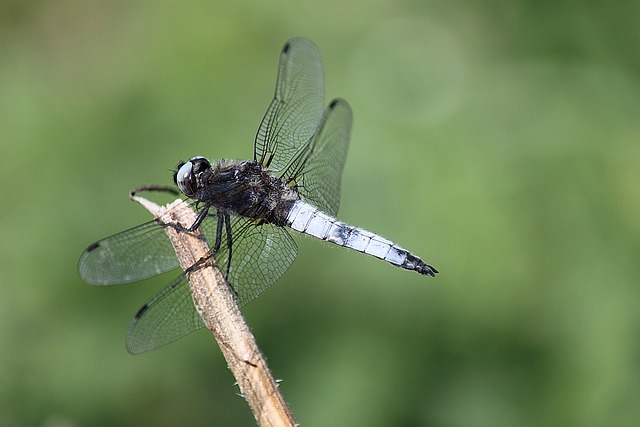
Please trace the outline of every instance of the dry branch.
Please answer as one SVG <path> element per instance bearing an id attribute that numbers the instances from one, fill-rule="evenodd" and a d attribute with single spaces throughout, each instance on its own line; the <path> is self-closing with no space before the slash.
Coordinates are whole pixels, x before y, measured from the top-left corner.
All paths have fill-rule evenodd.
<path id="1" fill-rule="evenodd" d="M 267 366 L 254 338 L 239 309 L 230 286 L 226 282 L 212 258 L 206 265 L 189 273 L 189 280 L 192 297 L 197 310 L 207 327 L 213 334 L 241 391 L 242 395 L 248 403 L 259 426 L 297 426 L 296 422 Z M 181 266 L 185 270 L 209 254 L 209 248 L 205 240 L 197 238 L 199 231 L 192 233 L 180 231 L 174 227 L 164 227 L 173 245 Z M 169 224 L 177 223 L 184 227 L 188 227 L 195 222 L 196 214 L 185 202 L 179 199 L 166 206 L 160 206 L 132 193 L 131 198 L 142 205 L 164 223 Z"/>

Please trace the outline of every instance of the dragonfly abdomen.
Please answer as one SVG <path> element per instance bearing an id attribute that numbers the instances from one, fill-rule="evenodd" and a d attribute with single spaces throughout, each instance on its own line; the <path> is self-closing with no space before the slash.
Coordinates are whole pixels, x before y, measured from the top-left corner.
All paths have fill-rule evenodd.
<path id="1" fill-rule="evenodd" d="M 425 263 L 419 258 L 392 242 L 372 232 L 340 222 L 336 218 L 324 213 L 314 206 L 299 199 L 293 205 L 287 216 L 286 225 L 295 230 L 337 245 L 350 248 L 386 261 L 393 265 L 434 277 L 437 270 L 433 267 Z"/>

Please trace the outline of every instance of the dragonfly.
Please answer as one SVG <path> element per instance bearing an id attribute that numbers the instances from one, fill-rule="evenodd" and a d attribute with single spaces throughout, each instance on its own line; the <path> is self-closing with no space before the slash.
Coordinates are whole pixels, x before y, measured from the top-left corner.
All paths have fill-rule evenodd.
<path id="1" fill-rule="evenodd" d="M 302 37 L 287 41 L 281 51 L 274 96 L 259 126 L 255 139 L 252 160 L 220 160 L 212 162 L 200 155 L 178 164 L 173 177 L 174 183 L 197 211 L 196 221 L 184 231 L 201 230 L 208 242 L 212 243 L 210 256 L 216 260 L 241 307 L 254 300 L 282 276 L 296 258 L 297 248 L 289 230 L 293 230 L 336 245 L 349 248 L 385 261 L 397 267 L 434 277 L 438 271 L 415 255 L 377 234 L 339 221 L 336 217 L 340 202 L 341 182 L 352 126 L 352 110 L 345 100 L 336 97 L 324 108 L 324 77 L 320 55 L 315 45 Z M 156 219 L 108 237 L 90 245 L 80 257 L 78 267 L 80 277 L 91 285 L 110 285 L 139 281 L 178 268 L 179 264 L 163 224 Z M 126 349 L 133 354 L 139 354 L 165 345 L 204 327 L 189 294 L 188 269 L 143 305 L 131 321 L 126 337 Z"/>

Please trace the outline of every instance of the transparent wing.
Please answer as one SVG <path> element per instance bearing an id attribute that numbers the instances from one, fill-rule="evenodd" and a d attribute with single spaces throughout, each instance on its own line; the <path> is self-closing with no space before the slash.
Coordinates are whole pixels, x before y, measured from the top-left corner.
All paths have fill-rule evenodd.
<path id="1" fill-rule="evenodd" d="M 153 220 L 101 240 L 89 246 L 79 259 L 78 272 L 82 279 L 91 284 L 102 285 L 109 285 L 133 282 L 151 277 L 178 267 L 179 264 L 172 246 L 160 222 Z"/>
<path id="2" fill-rule="evenodd" d="M 293 239 L 285 228 L 269 224 L 258 225 L 253 222 L 243 218 L 236 217 L 232 221 L 232 250 L 230 268 L 226 278 L 236 293 L 239 305 L 243 306 L 255 299 L 267 289 L 283 275 L 293 262 L 297 254 L 297 247 Z M 224 244 L 216 258 L 220 267 L 224 273 L 229 257 L 229 250 Z"/>
<path id="3" fill-rule="evenodd" d="M 340 202 L 341 184 L 342 175 L 348 149 L 352 123 L 352 112 L 347 102 L 341 99 L 334 99 L 325 110 L 316 134 L 311 141 L 293 160 L 287 167 L 283 173 L 284 181 L 291 181 L 298 185 L 299 192 L 303 199 L 308 200 L 327 213 L 334 216 L 337 214 Z"/>
<path id="4" fill-rule="evenodd" d="M 237 217 L 232 221 L 232 248 L 230 269 L 226 271 L 229 258 L 229 250 L 225 244 L 227 235 L 221 236 L 223 244 L 219 252 L 215 257 L 219 267 L 236 293 L 239 305 L 243 306 L 256 298 L 276 281 L 290 266 L 297 254 L 297 248 L 294 241 L 285 229 L 268 224 L 257 225 L 245 219 Z M 197 330 L 201 329 L 204 325 L 193 304 L 188 283 L 184 274 L 155 295 L 141 308 L 132 321 L 129 328 L 126 341 L 127 350 L 134 355 L 145 352 L 170 343 Z M 202 228 L 209 242 L 215 241 L 216 225 L 215 215 L 209 215 L 203 224 Z"/>
<path id="5" fill-rule="evenodd" d="M 153 296 L 138 312 L 130 324 L 126 339 L 126 347 L 130 354 L 139 354 L 170 343 L 195 331 L 201 329 L 204 325 L 193 303 L 188 282 L 184 273 L 175 280 Z"/>
<path id="6" fill-rule="evenodd" d="M 264 166 L 275 172 L 282 171 L 304 144 L 308 142 L 314 134 L 321 118 L 324 102 L 324 79 L 320 55 L 316 47 L 308 40 L 296 38 L 286 42 L 281 53 L 274 97 L 260 125 L 255 139 L 254 152 L 254 159 Z"/>

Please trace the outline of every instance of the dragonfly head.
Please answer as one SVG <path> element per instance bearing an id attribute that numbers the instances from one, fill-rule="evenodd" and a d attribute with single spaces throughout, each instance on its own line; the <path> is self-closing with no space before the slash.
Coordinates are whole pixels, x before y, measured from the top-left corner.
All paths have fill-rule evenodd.
<path id="1" fill-rule="evenodd" d="M 203 171 L 210 169 L 211 167 L 209 160 L 201 156 L 194 156 L 185 163 L 181 162 L 177 165 L 177 170 L 174 174 L 174 182 L 185 196 L 192 198 L 195 196 L 199 188 L 199 178 Z"/>

